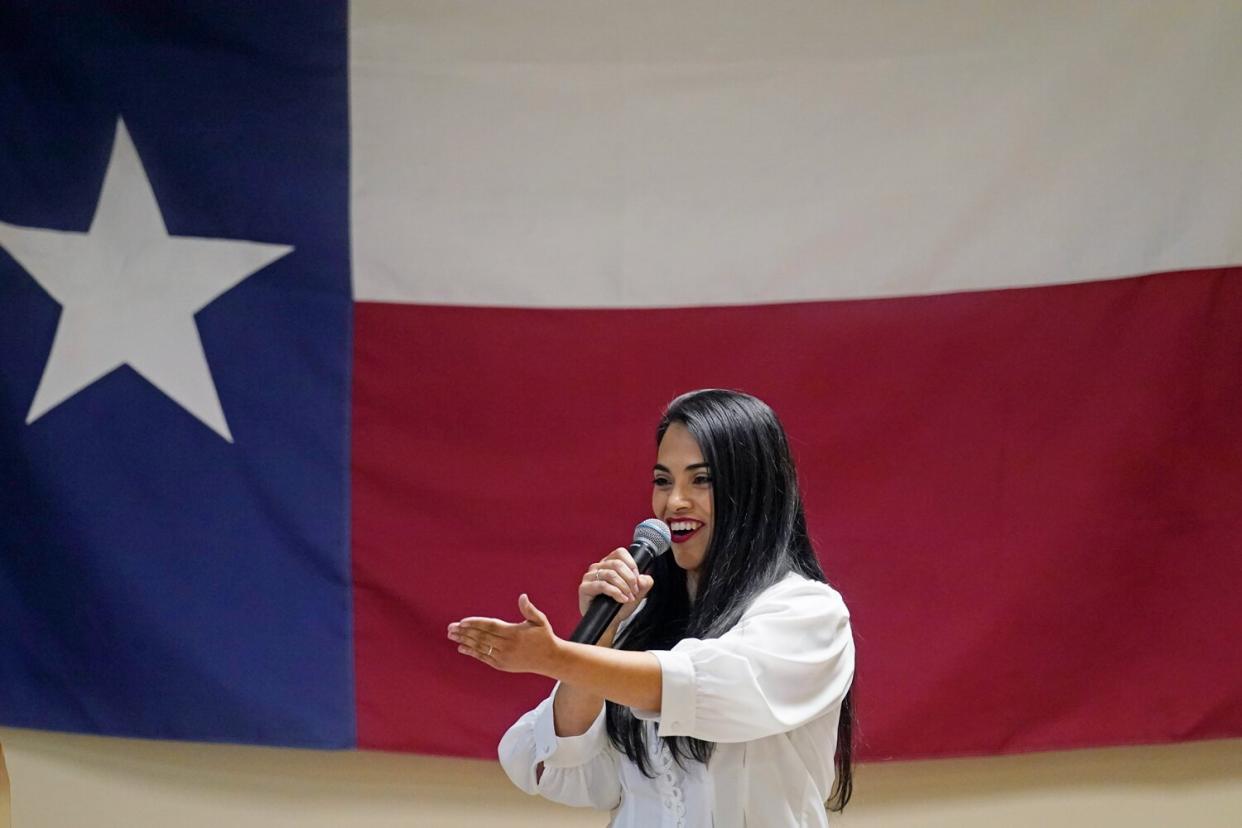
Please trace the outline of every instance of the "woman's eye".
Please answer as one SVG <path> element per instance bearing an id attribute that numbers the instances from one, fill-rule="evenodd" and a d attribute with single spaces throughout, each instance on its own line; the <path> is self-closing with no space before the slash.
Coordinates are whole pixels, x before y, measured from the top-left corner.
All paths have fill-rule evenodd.
<path id="1" fill-rule="evenodd" d="M 712 481 L 711 477 L 706 475 L 699 475 L 694 478 L 694 483 L 697 485 L 710 485 Z"/>
<path id="2" fill-rule="evenodd" d="M 653 485 L 657 487 L 661 487 L 670 485 L 670 481 L 666 478 L 657 477 L 653 479 Z"/>

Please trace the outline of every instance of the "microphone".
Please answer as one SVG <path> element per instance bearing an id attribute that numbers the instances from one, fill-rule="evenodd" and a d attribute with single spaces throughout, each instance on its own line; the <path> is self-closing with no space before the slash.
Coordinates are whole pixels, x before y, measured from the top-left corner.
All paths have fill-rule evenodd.
<path id="1" fill-rule="evenodd" d="M 627 547 L 641 574 L 648 572 L 656 557 L 671 549 L 671 534 L 667 525 L 661 521 L 653 518 L 645 520 L 635 527 L 633 542 Z M 593 598 L 585 614 L 569 640 L 577 643 L 596 644 L 623 605 L 610 596 L 601 594 Z"/>

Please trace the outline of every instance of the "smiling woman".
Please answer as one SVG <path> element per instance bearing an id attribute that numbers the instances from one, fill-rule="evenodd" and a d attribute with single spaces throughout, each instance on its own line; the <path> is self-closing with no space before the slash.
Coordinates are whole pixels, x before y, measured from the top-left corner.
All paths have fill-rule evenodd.
<path id="1" fill-rule="evenodd" d="M 711 389 L 684 394 L 670 403 L 658 426 L 652 495 L 653 513 L 671 527 L 674 554 L 658 557 L 650 575 L 639 573 L 626 549 L 617 549 L 587 569 L 578 588 L 581 609 L 603 593 L 623 606 L 596 646 L 562 641 L 525 595 L 519 598 L 522 623 L 471 617 L 448 626 L 460 652 L 504 671 L 540 673 L 560 681 L 550 697 L 509 728 L 498 749 L 504 769 L 518 788 L 562 803 L 613 811 L 613 826 L 774 825 L 826 826 L 828 810 L 842 810 L 851 794 L 853 643 L 848 612 L 839 594 L 827 584 L 811 544 L 787 439 L 776 414 L 760 400 L 739 392 Z"/>
<path id="2" fill-rule="evenodd" d="M 709 464 L 705 462 L 697 442 L 683 422 L 672 422 L 659 441 L 657 462 L 654 468 L 652 505 L 653 513 L 669 525 L 673 543 L 672 549 L 677 565 L 687 573 L 688 591 L 693 597 L 698 572 L 706 557 L 712 530 L 712 481 Z"/>

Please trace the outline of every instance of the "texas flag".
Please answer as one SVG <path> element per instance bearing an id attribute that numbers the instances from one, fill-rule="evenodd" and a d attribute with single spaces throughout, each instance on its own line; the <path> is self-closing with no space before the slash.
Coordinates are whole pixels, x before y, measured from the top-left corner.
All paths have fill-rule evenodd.
<path id="1" fill-rule="evenodd" d="M 492 757 L 505 726 L 549 689 L 547 679 L 498 674 L 457 654 L 443 627 L 466 614 L 516 617 L 516 595 L 527 591 L 565 636 L 574 626 L 578 577 L 648 516 L 655 425 L 664 402 L 695 387 L 741 388 L 771 403 L 790 431 L 813 535 L 826 572 L 850 606 L 859 662 L 855 687 L 862 758 L 909 758 L 1242 736 L 1242 87 L 1242 7 L 1228 0 L 1155 4 L 749 2 L 5 3 L 0 9 L 0 724 L 127 736 Z"/>

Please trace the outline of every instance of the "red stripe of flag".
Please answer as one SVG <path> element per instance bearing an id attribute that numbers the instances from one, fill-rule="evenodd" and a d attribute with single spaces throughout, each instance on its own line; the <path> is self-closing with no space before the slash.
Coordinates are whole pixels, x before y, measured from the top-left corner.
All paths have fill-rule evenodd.
<path id="1" fill-rule="evenodd" d="M 498 675 L 459 656 L 442 635 L 446 622 L 470 613 L 516 616 L 516 595 L 527 590 L 566 634 L 576 619 L 575 586 L 584 565 L 628 539 L 633 524 L 647 515 L 654 426 L 663 404 L 678 392 L 707 385 L 742 388 L 771 402 L 792 435 L 812 531 L 826 570 L 852 610 L 859 659 L 857 693 L 863 758 L 941 756 L 1242 735 L 1242 612 L 1242 351 L 1242 267 L 1069 285 L 894 299 L 661 310 L 535 310 L 364 304 L 357 306 L 353 438 L 353 506 L 358 732 L 360 746 L 489 757 L 505 727 L 549 688 L 541 678 Z"/>

